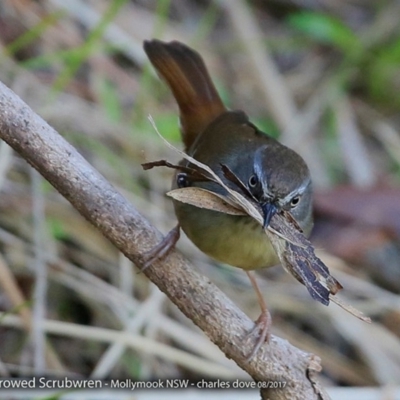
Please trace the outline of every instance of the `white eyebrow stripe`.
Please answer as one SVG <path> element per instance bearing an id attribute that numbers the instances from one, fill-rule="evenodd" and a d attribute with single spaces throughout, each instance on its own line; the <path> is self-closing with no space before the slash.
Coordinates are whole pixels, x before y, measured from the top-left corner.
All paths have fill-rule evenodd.
<path id="1" fill-rule="evenodd" d="M 302 185 L 298 188 L 293 191 L 283 198 L 281 201 L 282 204 L 285 204 L 290 200 L 297 195 L 302 195 L 305 191 L 311 182 L 311 179 L 307 179 L 309 180 L 304 181 Z"/>

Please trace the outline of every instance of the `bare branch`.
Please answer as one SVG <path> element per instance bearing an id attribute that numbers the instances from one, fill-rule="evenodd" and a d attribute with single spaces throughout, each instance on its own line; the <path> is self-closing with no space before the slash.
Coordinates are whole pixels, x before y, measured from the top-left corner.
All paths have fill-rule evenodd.
<path id="1" fill-rule="evenodd" d="M 80 154 L 6 86 L 0 83 L 0 137 L 22 156 L 50 182 L 72 205 L 123 253 L 140 268 L 144 263 L 144 254 L 157 244 L 161 238 L 160 233 L 95 170 L 86 161 Z M 272 336 L 269 343 L 263 346 L 256 356 L 249 364 L 246 359 L 255 344 L 245 340 L 246 335 L 253 326 L 253 322 L 225 295 L 205 277 L 201 275 L 177 252 L 173 251 L 166 260 L 158 262 L 144 271 L 145 275 L 178 306 L 181 311 L 204 331 L 213 342 L 225 353 L 228 358 L 232 359 L 257 382 L 286 381 L 285 388 L 261 391 L 262 398 L 277 400 L 315 399 L 328 398 L 320 393 L 321 387 L 316 390 L 315 373 L 318 369 L 319 359 L 296 348 L 283 339 Z"/>

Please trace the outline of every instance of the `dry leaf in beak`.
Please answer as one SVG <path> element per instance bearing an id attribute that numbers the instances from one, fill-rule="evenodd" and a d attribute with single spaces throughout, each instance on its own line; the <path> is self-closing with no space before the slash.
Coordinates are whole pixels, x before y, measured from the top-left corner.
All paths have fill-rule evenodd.
<path id="1" fill-rule="evenodd" d="M 187 187 L 173 190 L 167 193 L 167 195 L 178 201 L 192 205 L 201 208 L 208 209 L 214 211 L 232 215 L 245 215 L 247 213 L 231 204 L 230 200 L 224 196 L 215 193 L 201 188 L 193 187 Z"/>

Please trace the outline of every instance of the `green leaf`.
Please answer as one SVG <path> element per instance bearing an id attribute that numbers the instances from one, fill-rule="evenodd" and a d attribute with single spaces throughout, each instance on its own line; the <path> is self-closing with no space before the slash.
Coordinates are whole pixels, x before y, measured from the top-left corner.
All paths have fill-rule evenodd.
<path id="1" fill-rule="evenodd" d="M 50 233 L 54 239 L 59 240 L 67 239 L 70 235 L 66 232 L 65 227 L 64 221 L 58 218 L 47 217 L 47 223 Z"/>
<path id="2" fill-rule="evenodd" d="M 336 18 L 323 14 L 311 12 L 302 12 L 300 13 L 291 15 L 288 19 L 288 23 L 311 38 L 319 42 L 332 45 L 347 53 L 359 48 L 361 44 L 358 38 L 343 22 Z"/>

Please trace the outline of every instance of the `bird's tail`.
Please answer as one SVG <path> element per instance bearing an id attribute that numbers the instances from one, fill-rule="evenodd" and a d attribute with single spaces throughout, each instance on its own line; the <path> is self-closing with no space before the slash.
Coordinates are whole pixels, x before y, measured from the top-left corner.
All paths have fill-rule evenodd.
<path id="1" fill-rule="evenodd" d="M 170 88 L 179 106 L 182 135 L 182 139 L 186 148 L 188 150 L 197 137 L 212 121 L 226 110 L 209 75 L 203 60 L 199 54 L 187 46 L 179 42 L 175 41 L 167 43 L 158 40 L 144 41 L 144 49 L 152 64 L 159 74 L 166 82 Z"/>

